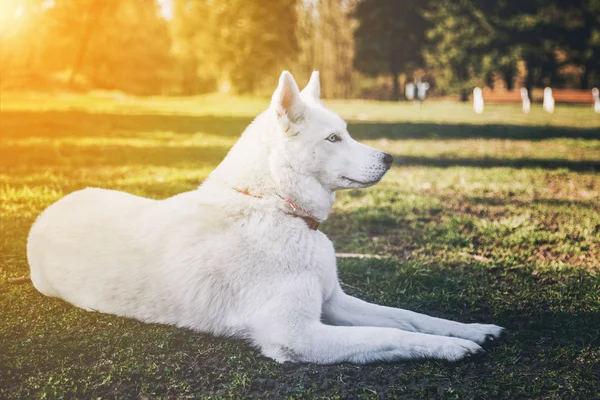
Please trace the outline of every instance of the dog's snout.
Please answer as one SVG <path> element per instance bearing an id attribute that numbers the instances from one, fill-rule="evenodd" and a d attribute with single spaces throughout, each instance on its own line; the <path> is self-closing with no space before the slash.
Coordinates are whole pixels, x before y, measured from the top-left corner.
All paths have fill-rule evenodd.
<path id="1" fill-rule="evenodd" d="M 393 156 L 387 153 L 384 153 L 383 161 L 386 166 L 389 167 L 392 165 L 393 161 Z"/>

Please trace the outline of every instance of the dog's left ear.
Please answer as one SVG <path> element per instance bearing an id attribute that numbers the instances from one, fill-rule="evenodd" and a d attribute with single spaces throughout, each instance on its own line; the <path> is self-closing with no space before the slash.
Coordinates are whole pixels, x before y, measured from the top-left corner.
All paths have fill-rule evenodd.
<path id="1" fill-rule="evenodd" d="M 311 75 L 310 79 L 308 83 L 301 93 L 306 96 L 310 97 L 316 100 L 320 100 L 320 80 L 319 71 L 313 71 Z"/>
<path id="2" fill-rule="evenodd" d="M 303 119 L 305 108 L 306 107 L 300 95 L 299 89 L 291 73 L 284 71 L 280 76 L 278 88 L 276 90 L 273 95 L 271 103 L 277 114 L 279 122 L 287 129 L 291 123 L 297 123 Z"/>

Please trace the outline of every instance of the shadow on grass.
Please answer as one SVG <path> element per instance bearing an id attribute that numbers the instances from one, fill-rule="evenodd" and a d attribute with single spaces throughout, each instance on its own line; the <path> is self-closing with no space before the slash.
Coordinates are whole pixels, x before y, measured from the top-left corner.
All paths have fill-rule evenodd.
<path id="1" fill-rule="evenodd" d="M 600 161 L 576 161 L 565 159 L 543 159 L 521 158 L 493 158 L 489 157 L 481 158 L 436 158 L 412 156 L 395 155 L 395 166 L 399 167 L 406 166 L 422 166 L 442 168 L 455 167 L 497 168 L 501 167 L 523 169 L 525 168 L 532 169 L 538 168 L 543 169 L 567 169 L 572 171 L 583 172 L 589 171 L 594 172 L 600 170 Z"/>
<path id="2" fill-rule="evenodd" d="M 128 133 L 136 136 L 144 133 L 161 131 L 185 134 L 205 132 L 225 137 L 238 137 L 252 120 L 252 118 L 228 116 L 199 116 L 164 114 L 123 114 L 91 113 L 80 111 L 9 111 L 2 113 L 2 133 L 4 137 L 45 137 L 49 138 L 74 136 L 81 137 L 96 137 L 100 136 L 117 137 L 128 137 Z M 28 128 L 25 133 L 22 128 Z"/>
<path id="3" fill-rule="evenodd" d="M 451 365 L 434 361 L 388 363 L 359 366 L 344 364 L 326 366 L 310 364 L 279 364 L 264 357 L 241 341 L 218 338 L 174 327 L 143 323 L 125 318 L 79 310 L 59 300 L 46 298 L 30 287 L 20 288 L 21 292 L 6 312 L 5 343 L 10 351 L 4 354 L 6 365 L 10 366 L 0 378 L 1 388 L 15 397 L 40 397 L 44 393 L 52 393 L 54 397 L 105 397 L 118 392 L 121 397 L 138 397 L 139 393 L 151 393 L 155 396 L 180 397 L 190 394 L 211 394 L 239 398 L 269 395 L 275 398 L 286 398 L 301 394 L 309 398 L 320 396 L 360 397 L 365 387 L 384 396 L 396 394 L 411 398 L 437 398 L 448 385 L 465 397 L 488 398 L 489 393 L 513 394 L 499 397 L 545 397 L 549 396 L 570 397 L 574 386 L 582 398 L 593 398 L 597 387 L 596 345 L 600 328 L 600 316 L 593 293 L 599 288 L 590 275 L 575 270 L 565 271 L 553 281 L 544 280 L 551 273 L 532 276 L 528 269 L 492 269 L 476 264 L 465 266 L 429 266 L 416 263 L 378 260 L 345 260 L 339 263 L 342 280 L 352 285 L 357 296 L 370 301 L 465 322 L 487 322 L 505 326 L 509 331 L 488 352 L 477 359 Z M 85 382 L 80 385 L 65 385 L 64 381 Z M 458 372 L 460 380 L 451 378 Z"/>
<path id="4" fill-rule="evenodd" d="M 246 117 L 224 116 L 199 116 L 168 114 L 130 114 L 94 113 L 74 111 L 14 111 L 2 112 L 3 136 L 9 137 L 98 136 L 98 135 L 121 136 L 126 132 L 138 133 L 158 131 L 168 131 L 178 133 L 208 132 L 225 137 L 238 137 L 253 119 Z M 600 139 L 600 128 L 584 128 L 545 126 L 524 126 L 493 124 L 482 125 L 418 123 L 400 122 L 386 123 L 376 122 L 370 123 L 352 122 L 348 125 L 350 133 L 357 139 L 375 139 L 384 138 L 397 140 L 408 139 L 446 140 L 461 139 L 500 139 L 523 140 L 542 140 L 554 138 Z M 22 130 L 11 130 L 10 127 L 21 127 L 25 125 L 30 127 L 25 136 Z"/>
<path id="5" fill-rule="evenodd" d="M 19 152 L 8 148 L 0 149 L 0 166 L 13 166 L 26 165 L 66 167 L 113 167 L 130 166 L 153 167 L 188 168 L 215 167 L 223 160 L 229 149 L 227 146 L 195 146 L 171 147 L 167 146 L 143 147 L 110 144 L 93 146 L 63 145 L 57 148 L 44 143 L 36 143 L 18 147 Z"/>
<path id="6" fill-rule="evenodd" d="M 583 343 L 596 340 L 592 337 L 585 338 L 588 333 L 600 331 L 600 300 L 593 295 L 600 289 L 600 282 L 595 274 L 575 267 L 564 268 L 559 271 L 551 269 L 535 269 L 532 265 L 508 270 L 502 267 L 476 262 L 456 264 L 427 265 L 416 261 L 391 259 L 377 260 L 344 259 L 337 261 L 342 282 L 352 285 L 353 294 L 366 300 L 397 307 L 407 308 L 419 312 L 433 314 L 445 318 L 461 319 L 465 322 L 481 322 L 481 318 L 490 318 L 495 315 L 499 324 L 506 323 L 508 328 L 518 328 L 526 326 L 530 329 L 544 330 L 557 335 L 563 335 L 562 340 L 571 344 L 576 338 Z"/>
<path id="7" fill-rule="evenodd" d="M 571 199 L 567 200 L 557 199 L 534 199 L 526 201 L 516 199 L 498 198 L 472 197 L 468 197 L 465 199 L 468 203 L 477 204 L 481 204 L 493 206 L 504 206 L 511 205 L 528 206 L 532 205 L 551 206 L 559 207 L 572 206 L 580 207 L 593 210 L 597 209 L 597 205 L 592 201 L 579 200 Z"/>
<path id="8" fill-rule="evenodd" d="M 435 140 L 476 139 L 503 139 L 536 141 L 557 138 L 600 140 L 600 128 L 582 128 L 547 126 L 526 126 L 491 124 L 476 125 L 466 124 L 450 124 L 416 123 L 403 122 L 385 123 L 376 122 L 372 123 L 365 123 L 353 122 L 349 124 L 349 132 L 357 139 L 379 139 L 384 138 L 397 140 L 408 139 Z"/>
<path id="9" fill-rule="evenodd" d="M 232 138 L 238 137 L 252 120 L 246 117 L 215 116 L 163 115 L 89 113 L 80 111 L 45 111 L 39 112 L 11 111 L 2 113 L 2 133 L 5 138 L 35 137 L 48 139 L 64 137 L 137 137 L 154 132 L 169 132 L 179 134 L 189 134 L 201 132 Z M 442 140 L 475 138 L 496 139 L 539 140 L 558 137 L 567 138 L 600 139 L 600 129 L 566 128 L 539 126 L 471 125 L 453 125 L 402 123 L 357 123 L 350 126 L 350 131 L 359 139 L 387 138 L 392 139 L 421 139 Z M 73 154 L 67 148 L 59 153 L 34 150 L 14 156 L 14 163 L 6 160 L 2 163 L 9 166 L 13 163 L 43 165 L 55 163 L 60 159 L 73 158 L 77 164 L 77 158 L 87 158 L 99 165 L 124 165 L 141 164 L 166 166 L 181 165 L 217 165 L 228 149 L 219 147 L 176 148 L 160 147 L 154 149 L 108 145 L 86 148 L 79 154 L 78 146 L 72 146 Z M 397 165 L 429 166 L 441 168 L 459 166 L 486 168 L 502 167 L 555 169 L 564 168 L 574 171 L 600 171 L 600 161 L 574 161 L 565 159 L 493 158 L 435 158 L 411 156 L 397 156 Z M 4 158 L 11 158 L 10 154 L 4 154 Z M 90 164 L 82 159 L 82 164 Z M 36 145 L 43 147 L 44 143 Z"/>

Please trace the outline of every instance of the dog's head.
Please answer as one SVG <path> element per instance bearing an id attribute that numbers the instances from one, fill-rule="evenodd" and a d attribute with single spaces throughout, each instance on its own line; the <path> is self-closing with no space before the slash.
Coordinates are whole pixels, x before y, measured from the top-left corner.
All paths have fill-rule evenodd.
<path id="1" fill-rule="evenodd" d="M 292 75 L 284 70 L 279 80 L 279 85 L 273 95 L 271 105 L 277 121 L 275 144 L 277 151 L 271 152 L 269 163 L 272 170 L 285 171 L 313 178 L 318 181 L 323 188 L 332 191 L 343 189 L 368 187 L 380 181 L 392 164 L 392 156 L 386 153 L 359 143 L 352 138 L 347 130 L 347 124 L 337 115 L 323 106 L 320 100 L 320 84 L 318 71 L 313 73 L 307 86 L 300 92 Z"/>

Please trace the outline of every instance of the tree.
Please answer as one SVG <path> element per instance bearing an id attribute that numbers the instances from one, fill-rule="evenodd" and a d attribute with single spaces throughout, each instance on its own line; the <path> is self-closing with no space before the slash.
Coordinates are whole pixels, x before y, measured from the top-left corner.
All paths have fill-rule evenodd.
<path id="1" fill-rule="evenodd" d="M 298 9 L 298 24 L 297 33 L 300 49 L 297 62 L 299 69 L 298 79 L 307 81 L 313 70 L 320 70 L 321 82 L 321 96 L 325 98 L 347 98 L 352 96 L 352 80 L 354 48 L 354 41 L 353 34 L 354 26 L 351 14 L 357 0 L 313 0 L 315 1 L 300 1 Z"/>
<path id="2" fill-rule="evenodd" d="M 17 71 L 24 75 L 44 77 L 45 82 L 58 83 L 57 74 L 68 75 L 68 84 L 72 87 L 79 81 L 84 81 L 92 87 L 122 90 L 141 94 L 158 93 L 164 90 L 168 82 L 169 70 L 172 66 L 170 55 L 170 39 L 166 21 L 159 16 L 157 3 L 153 0 L 55 0 L 51 2 L 40 0 L 29 0 L 24 8 L 22 19 L 27 27 L 15 39 L 14 46 L 9 46 L 11 53 L 6 62 L 10 72 Z"/>
<path id="3" fill-rule="evenodd" d="M 422 48 L 425 41 L 425 35 L 428 25 L 422 14 L 427 5 L 427 1 L 410 0 L 364 0 L 356 6 L 354 15 L 358 22 L 358 26 L 354 33 L 356 48 L 354 63 L 356 69 L 366 74 L 374 76 L 382 74 L 388 74 L 392 77 L 393 91 L 393 99 L 396 100 L 400 97 L 399 74 L 409 72 L 423 65 Z"/>
<path id="4" fill-rule="evenodd" d="M 501 73 L 508 89 L 512 89 L 518 63 L 519 59 L 525 62 L 526 71 L 524 84 L 529 90 L 535 86 L 559 86 L 565 82 L 561 71 L 565 66 L 572 65 L 582 68 L 580 87 L 587 88 L 589 76 L 597 76 L 600 63 L 600 0 L 538 0 L 526 1 L 464 0 L 457 2 L 446 0 L 432 0 L 431 7 L 426 16 L 433 26 L 427 34 L 431 44 L 427 53 L 427 63 L 441 75 L 437 85 L 447 88 L 467 88 L 481 84 L 483 79 L 493 73 Z"/>
<path id="5" fill-rule="evenodd" d="M 174 26 L 176 40 L 181 54 L 189 65 L 185 74 L 195 76 L 208 69 L 215 80 L 229 83 L 239 93 L 253 93 L 265 80 L 274 81 L 282 68 L 289 67 L 291 60 L 295 59 L 298 49 L 296 34 L 297 21 L 296 8 L 297 0 L 284 0 L 270 3 L 268 7 L 260 0 L 233 0 L 225 2 L 219 2 L 207 0 L 175 0 Z"/>
<path id="6" fill-rule="evenodd" d="M 558 60 L 558 53 L 564 46 L 564 28 L 557 17 L 557 8 L 562 0 L 536 0 L 528 2 L 511 2 L 503 3 L 494 10 L 485 7 L 484 10 L 490 12 L 490 20 L 498 31 L 501 40 L 499 48 L 504 53 L 510 53 L 525 61 L 526 69 L 525 86 L 530 90 L 535 86 L 558 86 L 561 80 L 559 74 L 560 64 Z"/>
<path id="7" fill-rule="evenodd" d="M 221 77 L 215 46 L 215 40 L 218 28 L 214 22 L 215 14 L 210 2 L 202 0 L 174 0 L 173 18 L 170 24 L 173 40 L 173 52 L 177 59 L 181 77 L 180 86 L 182 94 L 189 95 L 214 91 Z"/>
<path id="8" fill-rule="evenodd" d="M 215 45 L 219 59 L 219 64 L 228 72 L 228 76 L 232 84 L 240 93 L 252 93 L 266 79 L 272 82 L 283 68 L 289 68 L 290 61 L 296 57 L 298 50 L 296 34 L 297 18 L 295 4 L 297 0 L 283 0 L 272 2 L 266 8 L 264 1 L 254 0 L 233 0 L 226 2 L 220 2 L 216 5 L 217 9 L 216 21 L 217 25 L 225 28 L 220 30 Z"/>
<path id="9" fill-rule="evenodd" d="M 171 55 L 171 40 L 166 20 L 160 17 L 158 4 L 153 0 L 119 0 L 112 9 L 106 4 L 96 33 L 91 37 L 86 56 L 86 63 L 80 68 L 95 86 L 110 89 L 117 89 L 142 94 L 160 93 L 170 85 L 170 78 L 173 68 L 173 61 Z M 101 0 L 105 4 L 109 2 Z"/>
<path id="10" fill-rule="evenodd" d="M 580 80 L 580 89 L 590 89 L 590 78 L 594 76 L 595 84 L 600 85 L 600 0 L 571 0 L 573 1 L 559 0 L 558 5 L 559 9 L 557 14 L 564 31 L 562 44 L 565 50 L 566 58 L 566 62 L 571 62 L 581 68 L 582 72 Z"/>
<path id="11" fill-rule="evenodd" d="M 30 0 L 26 2 L 6 2 L 0 6 L 0 73 L 2 77 L 1 84 L 6 85 L 8 81 L 15 79 L 21 80 L 29 78 L 33 75 L 39 75 L 45 70 L 48 60 L 43 57 L 44 50 L 48 43 L 49 29 L 46 9 L 42 0 Z"/>
<path id="12" fill-rule="evenodd" d="M 450 90 L 469 90 L 474 86 L 481 86 L 487 73 L 491 68 L 495 56 L 492 44 L 495 38 L 495 28 L 487 19 L 485 14 L 471 1 L 433 0 L 430 7 L 425 14 L 426 19 L 430 22 L 431 26 L 427 33 L 427 38 L 430 44 L 425 54 L 427 65 L 436 72 L 436 86 L 443 91 Z"/>

